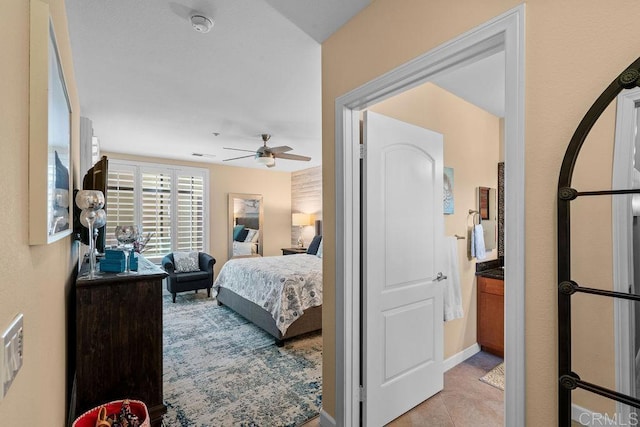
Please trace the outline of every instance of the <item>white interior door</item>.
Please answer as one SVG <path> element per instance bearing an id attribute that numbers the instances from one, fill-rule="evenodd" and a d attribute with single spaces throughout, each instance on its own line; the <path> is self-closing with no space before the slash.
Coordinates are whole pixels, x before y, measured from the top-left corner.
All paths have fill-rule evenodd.
<path id="1" fill-rule="evenodd" d="M 364 253 L 363 304 L 364 425 L 372 427 L 384 425 L 443 389 L 443 300 L 442 283 L 437 274 L 442 271 L 443 215 L 443 135 L 371 112 L 365 112 L 363 137 L 366 150 L 364 166 Z"/>

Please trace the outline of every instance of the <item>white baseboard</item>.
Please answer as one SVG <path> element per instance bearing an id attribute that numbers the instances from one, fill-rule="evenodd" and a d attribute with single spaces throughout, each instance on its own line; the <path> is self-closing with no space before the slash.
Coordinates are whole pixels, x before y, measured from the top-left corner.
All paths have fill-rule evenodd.
<path id="1" fill-rule="evenodd" d="M 320 426 L 323 427 L 335 427 L 336 425 L 336 421 L 322 409 L 321 408 L 320 415 Z"/>
<path id="2" fill-rule="evenodd" d="M 476 342 L 470 346 L 462 351 L 444 360 L 443 364 L 444 372 L 446 372 L 467 359 L 480 351 L 480 347 Z"/>

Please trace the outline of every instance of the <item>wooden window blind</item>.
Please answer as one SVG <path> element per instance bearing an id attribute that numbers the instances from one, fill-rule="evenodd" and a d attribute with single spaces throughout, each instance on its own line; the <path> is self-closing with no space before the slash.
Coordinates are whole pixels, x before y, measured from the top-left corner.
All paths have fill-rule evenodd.
<path id="1" fill-rule="evenodd" d="M 166 254 L 176 251 L 208 251 L 208 173 L 207 169 L 191 168 L 183 168 L 165 165 L 136 163 L 116 160 L 110 160 L 107 199 L 107 245 L 116 245 L 113 229 L 120 224 L 138 224 L 142 226 L 143 236 L 152 235 L 143 254 L 153 261 L 158 261 Z"/>

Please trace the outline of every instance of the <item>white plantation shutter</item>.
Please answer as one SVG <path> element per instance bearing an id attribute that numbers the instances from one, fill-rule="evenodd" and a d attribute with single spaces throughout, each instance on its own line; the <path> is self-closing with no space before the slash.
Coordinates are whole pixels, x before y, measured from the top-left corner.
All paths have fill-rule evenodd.
<path id="1" fill-rule="evenodd" d="M 148 248 L 144 254 L 149 257 L 161 257 L 172 252 L 172 225 L 171 221 L 172 199 L 172 182 L 171 171 L 148 170 L 144 169 L 141 174 L 141 199 L 140 222 L 144 236 L 151 232 L 153 234 L 148 244 Z"/>
<path id="2" fill-rule="evenodd" d="M 195 250 L 202 251 L 204 247 L 204 176 L 182 175 L 178 175 L 177 180 L 177 216 L 176 221 L 177 225 L 176 250 L 182 251 Z"/>
<path id="3" fill-rule="evenodd" d="M 136 224 L 135 207 L 135 180 L 136 170 L 132 167 L 126 167 L 114 168 L 110 167 L 108 173 L 106 208 L 107 216 L 106 239 L 106 245 L 110 246 L 117 245 L 114 232 L 116 225 Z"/>
<path id="4" fill-rule="evenodd" d="M 134 163 L 125 161 L 111 160 L 109 166 L 109 189 L 107 193 L 108 210 L 107 214 L 108 244 L 116 244 L 112 229 L 119 224 L 138 224 L 142 226 L 143 236 L 152 235 L 143 254 L 153 261 L 159 261 L 164 255 L 179 250 L 184 251 L 195 250 L 208 252 L 208 196 L 208 173 L 207 169 L 191 168 L 183 168 L 174 166 Z"/>

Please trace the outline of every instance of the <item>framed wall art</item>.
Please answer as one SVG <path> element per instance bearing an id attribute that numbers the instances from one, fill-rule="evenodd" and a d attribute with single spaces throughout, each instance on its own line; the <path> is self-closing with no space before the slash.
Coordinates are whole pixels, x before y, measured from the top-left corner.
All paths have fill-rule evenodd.
<path id="1" fill-rule="evenodd" d="M 30 0 L 30 108 L 29 131 L 29 243 L 34 245 L 51 243 L 71 234 L 73 226 L 73 208 L 71 180 L 71 107 L 52 22 L 50 18 L 48 5 L 40 0 Z"/>

